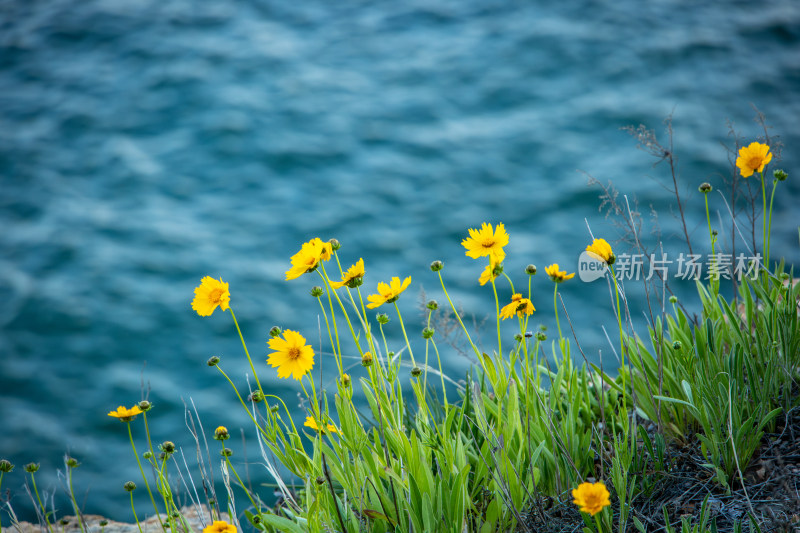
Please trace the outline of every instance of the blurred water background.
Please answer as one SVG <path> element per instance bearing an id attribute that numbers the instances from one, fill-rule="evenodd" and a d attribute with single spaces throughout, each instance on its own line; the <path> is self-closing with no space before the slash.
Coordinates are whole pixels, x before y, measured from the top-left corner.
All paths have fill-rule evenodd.
<path id="1" fill-rule="evenodd" d="M 441 258 L 454 299 L 479 321 L 494 311 L 491 288 L 476 284 L 484 263 L 466 258 L 459 241 L 483 222 L 504 222 L 511 236 L 505 268 L 518 285 L 525 285 L 524 265 L 536 263 L 534 325 L 553 325 L 552 287 L 542 268 L 553 261 L 575 272 L 578 254 L 590 240 L 586 224 L 613 243 L 620 235 L 598 210 L 598 189 L 588 187 L 583 170 L 637 199 L 646 217 L 655 208 L 667 249 L 684 251 L 668 166 L 640 150 L 621 126 L 645 124 L 667 143 L 662 120 L 674 112 L 674 145 L 689 228 L 698 250 L 708 246 L 699 182 L 708 181 L 719 188 L 730 173 L 728 120 L 748 143 L 763 133 L 751 104 L 762 110 L 785 146 L 780 163 L 791 174 L 775 201 L 773 250 L 797 265 L 800 115 L 800 4 L 793 0 L 696 2 L 690 0 L 525 2 L 483 0 L 405 2 L 238 0 L 199 3 L 185 0 L 1 0 L 0 5 L 0 271 L 0 455 L 19 465 L 2 486 L 12 490 L 11 504 L 21 518 L 35 518 L 23 486 L 23 463 L 40 462 L 39 486 L 53 492 L 60 513 L 70 512 L 57 471 L 66 452 L 84 463 L 74 474 L 78 498 L 87 511 L 131 519 L 123 482 L 140 479 L 123 425 L 105 415 L 111 409 L 140 400 L 143 381 L 155 408 L 150 417 L 155 441 L 175 440 L 193 463 L 193 444 L 184 423 L 184 402 L 194 401 L 207 430 L 223 423 L 236 435 L 230 444 L 255 483 L 272 481 L 259 464 L 255 436 L 228 385 L 204 362 L 216 354 L 243 389 L 249 369 L 228 313 L 200 319 L 191 309 L 192 290 L 206 274 L 230 282 L 232 302 L 265 386 L 296 406 L 297 382 L 278 379 L 265 364 L 267 332 L 272 325 L 299 330 L 318 346 L 318 306 L 308 293 L 315 276 L 284 282 L 289 257 L 312 237 L 340 239 L 345 267 L 362 256 L 367 264 L 366 291 L 393 275 L 413 276 L 412 288 L 399 300 L 413 339 L 421 328 L 420 291 L 444 301 L 429 262 Z M 614 327 L 606 286 L 581 283 L 577 277 L 560 290 L 589 358 L 612 357 L 600 326 Z M 463 377 L 470 361 L 445 350 L 444 365 L 454 380 Z M 675 280 L 673 286 L 692 308 L 693 283 Z M 640 285 L 628 288 L 637 317 L 645 306 Z M 393 344 L 401 346 L 396 321 L 388 325 Z M 139 510 L 147 512 L 146 492 L 139 490 Z M 246 428 L 247 450 L 242 448 L 238 428 Z M 729 219 L 720 198 L 711 204 Z"/>

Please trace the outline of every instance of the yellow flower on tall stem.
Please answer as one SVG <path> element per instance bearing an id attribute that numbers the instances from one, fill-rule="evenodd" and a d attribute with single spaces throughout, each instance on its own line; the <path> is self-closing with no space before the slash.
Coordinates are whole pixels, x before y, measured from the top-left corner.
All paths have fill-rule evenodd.
<path id="1" fill-rule="evenodd" d="M 143 411 L 136 405 L 130 408 L 125 408 L 124 406 L 120 406 L 114 411 L 109 412 L 107 415 L 118 419 L 121 421 L 126 422 L 132 421 L 139 413 L 140 415 Z"/>
<path id="2" fill-rule="evenodd" d="M 513 317 L 515 314 L 520 317 L 527 315 L 532 315 L 535 310 L 535 308 L 532 303 L 528 298 L 524 298 L 521 294 L 514 294 L 511 299 L 511 303 L 503 307 L 500 311 L 500 315 L 504 320 Z"/>
<path id="3" fill-rule="evenodd" d="M 503 249 L 509 242 L 509 234 L 505 231 L 503 223 L 499 223 L 495 229 L 488 223 L 483 223 L 481 229 L 468 229 L 470 237 L 463 240 L 461 244 L 466 248 L 466 256 L 473 258 L 477 258 L 487 256 L 493 257 L 497 263 L 502 262 L 505 257 L 505 253 Z"/>
<path id="4" fill-rule="evenodd" d="M 351 266 L 342 276 L 342 282 L 331 282 L 330 285 L 334 290 L 346 285 L 351 288 L 354 288 L 360 285 L 365 274 L 363 258 L 360 258 L 357 263 Z"/>
<path id="5" fill-rule="evenodd" d="M 736 166 L 738 167 L 743 178 L 748 178 L 755 172 L 762 173 L 765 167 L 772 159 L 772 154 L 768 145 L 753 141 L 750 145 L 741 147 L 736 162 Z"/>
<path id="6" fill-rule="evenodd" d="M 203 529 L 203 533 L 237 533 L 237 528 L 233 525 L 229 524 L 224 521 L 215 521 L 210 525 Z"/>
<path id="7" fill-rule="evenodd" d="M 605 239 L 599 238 L 601 239 L 594 239 L 592 243 L 586 247 L 586 251 L 588 252 L 609 265 L 614 265 L 616 258 L 609 243 Z"/>
<path id="8" fill-rule="evenodd" d="M 286 378 L 290 376 L 299 381 L 303 376 L 313 368 L 314 362 L 314 352 L 312 347 L 306 344 L 306 339 L 297 332 L 290 330 L 284 330 L 282 338 L 276 337 L 269 340 L 268 345 L 274 352 L 270 354 L 267 363 L 277 369 L 278 378 Z"/>
<path id="9" fill-rule="evenodd" d="M 309 427 L 320 433 L 324 434 L 326 429 L 321 429 L 317 422 L 314 418 L 309 416 L 305 419 L 304 426 Z M 337 428 L 331 424 L 327 424 L 327 431 L 334 433 L 338 433 Z"/>
<path id="10" fill-rule="evenodd" d="M 578 488 L 572 490 L 572 494 L 574 498 L 573 503 L 579 507 L 581 511 L 594 516 L 602 511 L 604 507 L 610 506 L 610 494 L 602 480 L 601 482 L 591 483 L 586 482 L 579 485 Z"/>
<path id="11" fill-rule="evenodd" d="M 229 310 L 230 295 L 228 283 L 217 280 L 209 276 L 205 276 L 201 281 L 201 285 L 194 289 L 195 296 L 192 302 L 192 309 L 196 311 L 200 316 L 210 316 L 218 306 L 223 311 Z"/>
<path id="12" fill-rule="evenodd" d="M 402 283 L 399 278 L 395 276 L 391 280 L 390 285 L 379 281 L 377 288 L 377 294 L 368 295 L 367 299 L 371 303 L 367 304 L 367 308 L 373 309 L 378 307 L 385 303 L 392 303 L 396 301 L 401 293 L 407 288 L 411 281 L 411 277 L 406 277 Z"/>
<path id="13" fill-rule="evenodd" d="M 292 256 L 290 260 L 292 265 L 290 269 L 285 272 L 286 280 L 296 279 L 306 273 L 314 271 L 317 267 L 320 261 L 326 261 L 330 260 L 332 253 L 332 246 L 329 242 L 324 242 L 320 239 L 315 237 L 301 246 L 301 250 Z"/>
<path id="14" fill-rule="evenodd" d="M 556 283 L 560 283 L 566 280 L 572 279 L 576 275 L 573 273 L 569 274 L 565 271 L 559 270 L 559 264 L 555 263 L 546 267 L 545 271 L 552 280 Z"/>

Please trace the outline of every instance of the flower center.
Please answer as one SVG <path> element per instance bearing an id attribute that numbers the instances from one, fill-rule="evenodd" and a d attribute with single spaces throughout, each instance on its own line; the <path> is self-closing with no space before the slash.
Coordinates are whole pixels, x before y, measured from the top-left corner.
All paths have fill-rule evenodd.
<path id="1" fill-rule="evenodd" d="M 490 248 L 494 247 L 496 243 L 493 237 L 486 237 L 480 243 L 483 248 Z"/>
<path id="2" fill-rule="evenodd" d="M 210 292 L 209 296 L 209 300 L 213 303 L 217 304 L 221 302 L 220 301 L 224 291 L 220 288 L 215 288 Z"/>
<path id="3" fill-rule="evenodd" d="M 748 166 L 753 169 L 756 169 L 760 167 L 762 159 L 758 156 L 754 156 L 750 158 L 748 162 Z"/>
<path id="4" fill-rule="evenodd" d="M 296 360 L 300 357 L 301 353 L 300 349 L 296 347 L 290 347 L 287 353 L 288 358 L 292 360 Z"/>

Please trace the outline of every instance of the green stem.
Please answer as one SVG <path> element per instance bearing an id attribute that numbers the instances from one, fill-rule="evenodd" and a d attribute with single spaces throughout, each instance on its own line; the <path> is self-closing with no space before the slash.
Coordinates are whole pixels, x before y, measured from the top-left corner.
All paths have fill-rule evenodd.
<path id="1" fill-rule="evenodd" d="M 52 527 L 47 517 L 47 512 L 46 508 L 42 503 L 35 481 L 35 477 L 33 472 L 31 472 L 32 483 L 37 500 L 42 511 L 43 516 L 48 529 L 52 533 L 53 533 Z"/>
<path id="2" fill-rule="evenodd" d="M 83 523 L 83 519 L 75 498 L 72 477 L 72 468 L 67 466 L 68 474 L 68 481 L 70 496 L 81 530 L 84 533 L 86 533 Z"/>
<path id="3" fill-rule="evenodd" d="M 245 342 L 232 307 L 229 307 L 232 316 L 238 333 L 246 355 L 247 359 L 249 363 L 259 390 L 263 396 L 264 393 L 250 356 Z"/>
<path id="4" fill-rule="evenodd" d="M 773 180 L 773 188 L 772 190 L 769 208 L 768 226 L 767 233 L 767 244 L 765 252 L 765 264 L 768 270 L 770 268 L 770 264 L 769 259 L 770 259 L 771 243 L 771 226 L 773 207 L 775 192 L 777 186 L 778 180 Z"/>
<path id="5" fill-rule="evenodd" d="M 138 519 L 138 517 L 135 510 L 133 498 L 133 493 L 132 491 L 128 494 L 130 494 L 131 504 L 132 511 L 140 533 L 142 533 L 142 529 Z"/>
<path id="6" fill-rule="evenodd" d="M 559 317 L 557 302 L 557 294 L 558 284 L 557 281 L 554 285 L 554 309 L 558 332 L 559 336 L 559 340 L 563 338 L 561 331 Z"/>
<path id="7" fill-rule="evenodd" d="M 762 191 L 762 205 L 763 203 L 762 212 L 762 224 L 763 228 L 762 233 L 762 248 L 766 257 L 767 236 L 767 218 L 766 195 L 766 190 L 763 170 L 760 174 L 760 178 Z M 769 269 L 769 264 L 766 264 L 767 269 Z"/>
<path id="8" fill-rule="evenodd" d="M 471 338 L 467 329 L 464 325 L 459 314 L 450 298 L 445 286 L 442 278 L 441 271 L 438 271 L 438 274 L 443 291 L 450 305 L 454 315 L 459 323 L 476 355 L 483 365 L 482 355 L 479 349 L 475 345 Z"/>
<path id="9" fill-rule="evenodd" d="M 229 456 L 222 454 L 228 467 L 234 474 L 234 475 L 250 501 L 257 513 L 260 514 L 261 512 L 259 507 L 251 496 L 250 491 L 246 487 L 240 478 L 240 477 L 232 465 L 230 461 Z M 222 450 L 225 451 L 224 441 L 220 441 L 222 445 Z"/>
<path id="10" fill-rule="evenodd" d="M 502 357 L 503 352 L 502 351 L 501 331 L 500 326 L 500 310 L 499 301 L 496 288 L 496 284 L 494 278 L 491 278 L 494 295 L 496 306 L 496 320 L 497 326 L 498 348 L 498 356 Z"/>
<path id="11" fill-rule="evenodd" d="M 2 481 L 5 473 L 4 471 L 0 471 L 0 489 L 2 486 Z M 0 533 L 2 533 L 2 520 L 0 520 Z"/>
<path id="12" fill-rule="evenodd" d="M 413 366 L 416 367 L 416 364 L 414 358 L 412 349 L 410 345 L 404 325 L 402 316 L 395 300 L 394 305 L 396 309 L 401 327 L 409 353 L 411 360 Z"/>
<path id="13" fill-rule="evenodd" d="M 163 520 L 162 522 L 159 511 L 157 507 L 153 496 L 146 476 L 140 461 L 138 453 L 136 449 L 132 435 L 132 433 L 130 421 L 127 422 L 129 437 L 140 471 L 148 493 L 162 529 L 164 528 Z"/>

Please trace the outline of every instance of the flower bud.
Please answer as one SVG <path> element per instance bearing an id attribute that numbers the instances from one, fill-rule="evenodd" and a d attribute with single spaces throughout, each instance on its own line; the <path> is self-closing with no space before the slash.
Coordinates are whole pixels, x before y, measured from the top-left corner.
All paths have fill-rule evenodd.
<path id="1" fill-rule="evenodd" d="M 547 338 L 546 334 L 544 332 L 540 331 L 536 333 L 536 339 L 539 341 L 545 341 Z"/>
<path id="2" fill-rule="evenodd" d="M 221 456 L 226 457 L 230 457 L 233 455 L 233 451 L 227 448 L 223 448 L 220 453 Z"/>
<path id="3" fill-rule="evenodd" d="M 669 301 L 672 305 L 673 304 L 677 303 L 678 299 L 677 296 L 673 295 L 669 297 Z"/>
<path id="4" fill-rule="evenodd" d="M 387 356 L 390 360 L 391 359 L 395 356 L 395 352 L 391 351 L 390 350 L 387 354 Z"/>
<path id="5" fill-rule="evenodd" d="M 5 459 L 1 459 L 3 460 L 0 460 L 0 472 L 5 473 L 9 473 L 14 469 L 14 465 L 9 461 Z"/>
<path id="6" fill-rule="evenodd" d="M 705 182 L 698 187 L 699 192 L 706 194 L 712 191 L 714 189 L 713 188 L 709 183 Z"/>
<path id="7" fill-rule="evenodd" d="M 367 367 L 371 365 L 373 361 L 373 357 L 371 353 L 369 352 L 365 352 L 362 357 L 361 362 L 362 366 Z"/>
<path id="8" fill-rule="evenodd" d="M 255 390 L 248 396 L 248 400 L 255 403 L 258 403 L 264 400 L 264 394 L 259 390 Z"/>
<path id="9" fill-rule="evenodd" d="M 175 452 L 175 444 L 171 441 L 164 441 L 159 447 L 162 451 L 166 453 L 171 454 Z"/>
<path id="10" fill-rule="evenodd" d="M 526 337 L 524 338 L 529 338 L 533 337 L 533 333 L 529 331 L 526 331 L 524 335 Z"/>
<path id="11" fill-rule="evenodd" d="M 315 481 L 316 481 L 317 485 L 321 486 L 325 484 L 325 478 L 321 476 L 318 476 Z"/>
<path id="12" fill-rule="evenodd" d="M 351 383 L 351 378 L 349 374 L 345 373 L 344 373 L 341 378 L 341 382 L 344 387 L 350 387 Z"/>
<path id="13" fill-rule="evenodd" d="M 270 407 L 270 412 L 274 414 L 278 413 L 279 411 L 279 407 L 278 405 L 274 405 Z"/>
<path id="14" fill-rule="evenodd" d="M 230 436 L 228 431 L 226 427 L 222 426 L 220 426 L 216 428 L 213 439 L 221 441 L 226 440 L 230 437 Z"/>
<path id="15" fill-rule="evenodd" d="M 524 337 L 522 334 L 518 333 L 516 335 L 515 333 L 514 339 L 518 342 L 523 342 L 521 341 L 525 338 Z"/>
<path id="16" fill-rule="evenodd" d="M 269 331 L 270 338 L 271 337 L 277 337 L 282 333 L 282 329 L 278 326 L 273 326 Z"/>
<path id="17" fill-rule="evenodd" d="M 40 467 L 40 464 L 36 463 L 29 463 L 24 466 L 24 470 L 28 473 L 34 473 L 38 471 Z"/>
<path id="18" fill-rule="evenodd" d="M 384 325 L 388 323 L 389 322 L 389 318 L 387 314 L 383 313 L 376 314 L 376 318 L 379 324 Z"/>
<path id="19" fill-rule="evenodd" d="M 673 344 L 673 349 L 676 350 L 680 350 L 682 347 L 682 343 L 679 341 L 674 341 Z"/>
<path id="20" fill-rule="evenodd" d="M 260 515 L 255 515 L 253 516 L 252 516 L 251 520 L 254 525 L 257 525 L 261 523 L 262 521 L 262 519 Z"/>
<path id="21" fill-rule="evenodd" d="M 341 246 L 340 242 L 336 239 L 332 238 L 328 241 L 331 246 L 332 250 L 335 251 L 340 250 Z"/>
<path id="22" fill-rule="evenodd" d="M 776 169 L 773 173 L 774 178 L 779 181 L 783 181 L 787 179 L 788 175 L 784 170 L 780 169 Z"/>
<path id="23" fill-rule="evenodd" d="M 712 230 L 711 233 L 713 237 L 719 236 L 718 235 L 718 231 L 716 230 Z"/>
<path id="24" fill-rule="evenodd" d="M 442 261 L 436 260 L 437 261 L 433 261 L 430 265 L 430 269 L 434 272 L 437 272 L 442 270 L 443 269 L 443 265 Z"/>
<path id="25" fill-rule="evenodd" d="M 132 492 L 137 488 L 136 484 L 132 481 L 127 481 L 123 486 L 124 489 L 128 492 Z"/>
<path id="26" fill-rule="evenodd" d="M 97 523 L 102 527 L 104 527 L 108 525 L 109 521 L 105 519 L 101 520 Z"/>
<path id="27" fill-rule="evenodd" d="M 152 403 L 146 400 L 142 400 L 144 401 L 140 401 L 138 405 L 140 409 L 144 412 L 145 412 L 149 411 L 152 407 Z"/>
<path id="28" fill-rule="evenodd" d="M 148 451 L 147 451 L 143 453 L 143 458 L 150 460 L 154 456 L 152 452 Z"/>
<path id="29" fill-rule="evenodd" d="M 68 525 L 70 521 L 68 519 L 64 518 L 63 518 L 59 520 L 59 524 L 63 526 L 64 526 Z"/>
<path id="30" fill-rule="evenodd" d="M 530 264 L 526 266 L 525 270 L 528 275 L 535 275 L 537 272 L 537 268 L 534 264 Z"/>
<path id="31" fill-rule="evenodd" d="M 427 309 L 432 310 L 437 310 L 439 306 L 438 302 L 437 301 L 432 299 L 431 301 L 430 299 L 426 305 Z"/>
<path id="32" fill-rule="evenodd" d="M 310 293 L 312 297 L 319 298 L 324 292 L 323 288 L 319 286 L 315 286 L 311 289 Z"/>
<path id="33" fill-rule="evenodd" d="M 612 252 L 609 257 L 607 261 L 607 264 L 610 266 L 616 263 L 616 255 Z"/>
<path id="34" fill-rule="evenodd" d="M 433 328 L 427 327 L 422 330 L 422 337 L 425 339 L 429 339 L 433 336 L 435 331 Z"/>
<path id="35" fill-rule="evenodd" d="M 68 468 L 77 468 L 80 464 L 77 460 L 71 457 L 66 457 L 65 459 L 65 463 Z"/>
<path id="36" fill-rule="evenodd" d="M 422 370 L 420 367 L 416 366 L 412 368 L 411 372 L 412 376 L 417 377 L 422 374 Z"/>
<path id="37" fill-rule="evenodd" d="M 208 359 L 207 364 L 208 366 L 213 367 L 217 365 L 220 361 L 220 358 L 217 356 L 212 356 L 212 357 Z"/>

